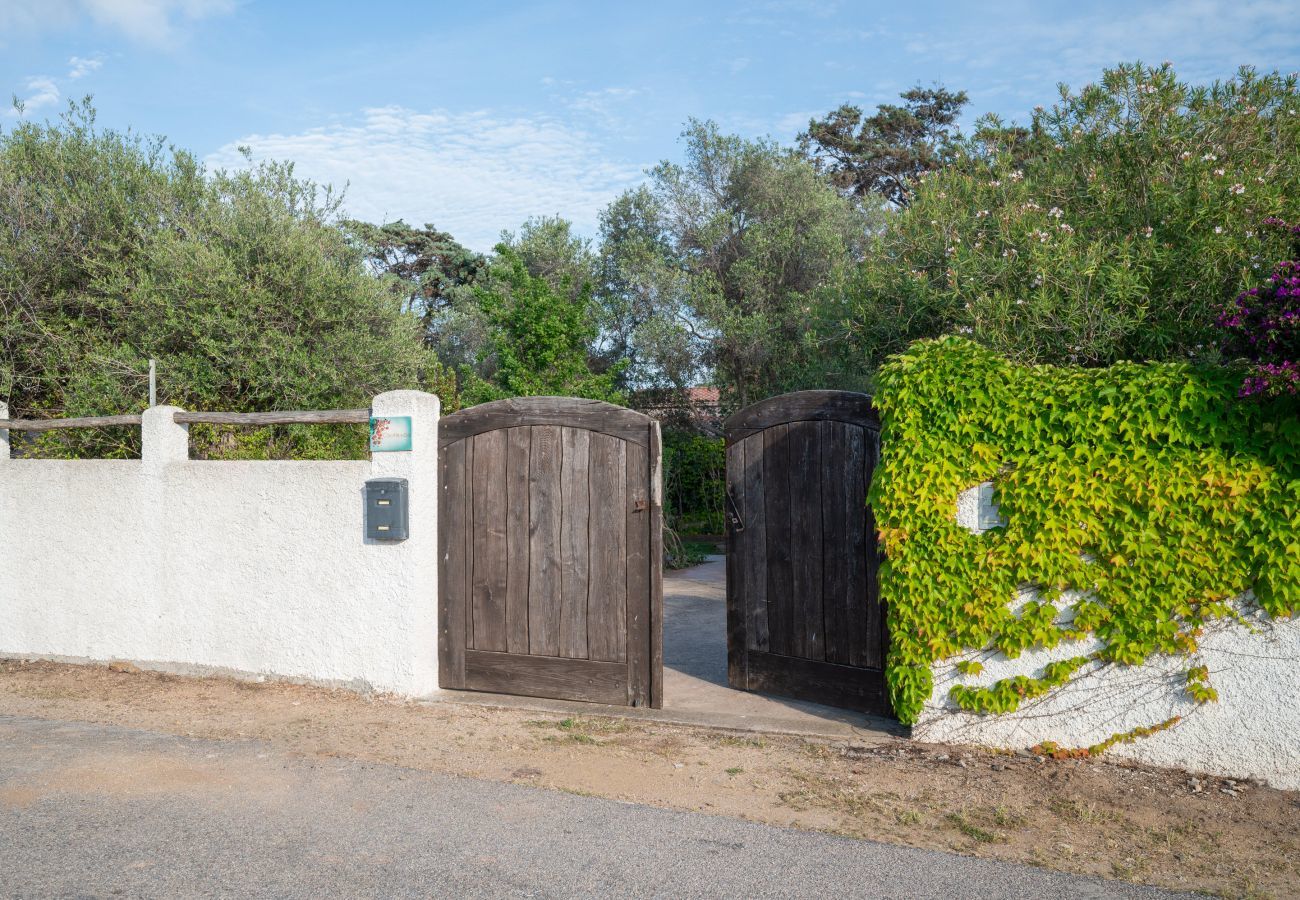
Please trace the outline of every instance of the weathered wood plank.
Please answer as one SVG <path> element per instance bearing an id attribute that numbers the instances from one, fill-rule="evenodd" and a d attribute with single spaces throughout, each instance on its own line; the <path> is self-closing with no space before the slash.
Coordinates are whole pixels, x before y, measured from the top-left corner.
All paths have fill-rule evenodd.
<path id="1" fill-rule="evenodd" d="M 599 401 L 564 397 L 521 397 L 490 402 L 456 412 L 442 419 L 439 428 L 439 443 L 444 446 L 468 436 L 505 427 L 546 425 L 570 427 L 610 434 L 643 446 L 648 444 L 647 424 L 652 419 L 639 412 Z"/>
<path id="2" fill-rule="evenodd" d="M 831 420 L 878 427 L 879 421 L 869 395 L 853 392 L 816 390 L 790 393 L 762 400 L 735 413 L 725 421 L 724 426 L 728 441 L 733 443 L 772 426 L 800 421 Z"/>
<path id="3" fill-rule="evenodd" d="M 561 467 L 561 515 L 560 568 L 561 582 L 560 639 L 559 656 L 582 659 L 588 658 L 589 525 L 590 513 L 589 480 L 591 431 L 566 427 L 561 429 L 562 462 Z"/>
<path id="4" fill-rule="evenodd" d="M 589 658 L 596 660 L 626 662 L 627 537 L 626 505 L 626 442 L 608 435 L 592 433 L 590 440 L 590 582 L 588 602 L 588 640 Z"/>
<path id="5" fill-rule="evenodd" d="M 462 639 L 464 648 L 472 648 L 474 636 L 473 627 L 473 591 L 474 557 L 473 529 L 476 502 L 473 477 L 475 450 L 474 440 L 470 439 L 465 441 L 465 457 L 462 475 L 462 487 L 464 502 L 464 531 L 457 539 L 461 545 L 465 561 L 465 575 L 459 601 L 463 606 L 464 631 Z"/>
<path id="6" fill-rule="evenodd" d="M 464 688 L 465 625 L 464 621 L 466 573 L 466 558 L 464 552 L 465 519 L 466 505 L 463 488 L 465 483 L 465 442 L 461 441 L 444 448 L 439 465 L 441 477 L 439 524 L 439 679 L 442 686 L 448 688 Z"/>
<path id="7" fill-rule="evenodd" d="M 792 628 L 790 654 L 812 660 L 824 660 L 823 581 L 822 565 L 823 549 L 822 519 L 820 421 L 799 421 L 788 425 L 789 467 L 791 581 L 791 612 Z"/>
<path id="8" fill-rule="evenodd" d="M 764 431 L 763 476 L 766 526 L 766 558 L 769 643 L 771 653 L 789 656 L 797 652 L 794 642 L 794 590 L 790 482 L 790 445 L 787 425 L 774 425 Z"/>
<path id="9" fill-rule="evenodd" d="M 182 411 L 174 414 L 174 421 L 180 424 L 199 424 L 261 426 L 280 424 L 368 424 L 370 417 L 370 409 L 341 409 L 342 410 L 247 412 L 200 412 Z M 143 422 L 140 414 L 117 415 L 51 419 L 0 419 L 0 428 L 16 431 L 37 432 L 65 429 L 129 426 L 139 426 Z"/>
<path id="10" fill-rule="evenodd" d="M 507 546 L 506 639 L 508 653 L 529 654 L 528 595 L 530 559 L 529 525 L 530 521 L 530 473 L 531 427 L 517 427 L 506 430 L 507 439 L 506 490 L 507 499 L 506 542 Z"/>
<path id="11" fill-rule="evenodd" d="M 559 425 L 533 426 L 530 453 L 529 546 L 529 588 L 528 592 L 529 652 L 537 656 L 558 656 L 560 651 L 561 595 L 560 547 L 561 543 L 561 478 L 562 452 Z"/>
<path id="12" fill-rule="evenodd" d="M 745 605 L 747 648 L 766 652 L 770 648 L 769 601 L 767 581 L 767 548 L 766 503 L 763 478 L 765 445 L 764 435 L 760 433 L 744 439 L 744 504 L 741 508 L 744 527 L 742 546 L 745 561 L 742 574 Z"/>
<path id="13" fill-rule="evenodd" d="M 881 551 L 873 509 L 864 501 L 865 512 L 863 528 L 864 532 L 865 586 L 865 636 L 863 642 L 864 651 L 860 659 L 861 665 L 884 668 L 888 645 L 887 610 L 880 593 L 879 580 L 879 567 L 884 555 Z M 879 460 L 880 448 L 880 434 L 876 428 L 863 429 L 864 450 L 862 470 L 863 474 L 862 490 L 864 497 L 869 491 L 872 477 Z"/>
<path id="14" fill-rule="evenodd" d="M 662 464 L 662 440 L 658 421 L 651 421 L 649 428 L 649 469 L 650 487 L 649 558 L 650 608 L 649 707 L 658 709 L 663 707 L 663 648 L 662 637 L 663 615 L 663 596 L 662 585 L 663 551 L 662 527 L 663 513 Z"/>
<path id="15" fill-rule="evenodd" d="M 822 487 L 822 514 L 825 551 L 823 555 L 823 616 L 825 624 L 825 661 L 846 665 L 851 664 L 863 637 L 862 624 L 866 599 L 864 527 L 865 519 L 865 499 L 861 479 L 861 466 L 863 447 L 861 427 L 842 423 L 820 422 L 823 444 Z"/>
<path id="16" fill-rule="evenodd" d="M 66 429 L 126 426 L 140 426 L 143 416 L 136 414 L 54 419 L 0 419 L 0 429 L 27 432 L 39 432 Z"/>
<path id="17" fill-rule="evenodd" d="M 278 424 L 368 424 L 371 416 L 370 409 L 343 409 L 316 411 L 279 411 L 246 413 L 232 412 L 179 412 L 174 415 L 174 421 L 183 424 L 204 424 L 258 426 Z"/>
<path id="18" fill-rule="evenodd" d="M 628 694 L 625 703 L 634 706 L 648 706 L 651 698 L 650 672 L 651 582 L 650 577 L 651 519 L 650 514 L 649 455 L 647 445 L 625 443 L 625 482 L 627 486 L 625 513 L 627 543 L 626 600 L 626 658 Z M 648 427 L 644 436 L 649 444 Z"/>
<path id="19" fill-rule="evenodd" d="M 506 473 L 506 431 L 500 430 L 474 436 L 473 491 L 475 499 L 473 529 L 473 640 L 470 647 L 481 650 L 505 651 L 507 647 L 506 631 L 507 563 L 506 520 L 507 516 Z"/>
<path id="20" fill-rule="evenodd" d="M 885 716 L 893 716 L 883 670 L 836 665 L 831 663 L 751 651 L 749 655 L 749 689 Z"/>
<path id="21" fill-rule="evenodd" d="M 726 603 L 728 684 L 734 688 L 747 689 L 745 658 L 747 642 L 746 637 L 746 600 L 743 575 L 746 568 L 753 568 L 753 559 L 745 545 L 746 535 L 743 513 L 745 502 L 745 445 L 743 442 L 726 447 L 726 508 L 727 544 L 726 567 Z"/>
<path id="22" fill-rule="evenodd" d="M 845 568 L 846 581 L 844 603 L 848 658 L 841 661 L 851 665 L 880 667 L 878 636 L 869 627 L 870 604 L 868 574 L 868 556 L 875 544 L 874 534 L 869 527 L 866 494 L 865 468 L 867 461 L 866 430 L 856 426 L 844 426 L 846 432 L 843 438 L 845 451 L 838 475 L 840 479 L 838 502 L 844 522 L 839 541 L 832 548 L 836 557 Z"/>
<path id="23" fill-rule="evenodd" d="M 619 663 L 468 650 L 465 654 L 466 689 L 583 701 L 614 705 L 625 705 L 628 691 L 626 666 Z"/>

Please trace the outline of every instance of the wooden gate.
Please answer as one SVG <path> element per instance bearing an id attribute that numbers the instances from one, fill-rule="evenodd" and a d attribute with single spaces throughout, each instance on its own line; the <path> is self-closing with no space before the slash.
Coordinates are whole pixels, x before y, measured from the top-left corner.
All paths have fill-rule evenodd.
<path id="1" fill-rule="evenodd" d="M 643 414 L 597 401 L 542 397 L 501 400 L 454 413 L 440 422 L 440 680 L 443 687 L 637 706 L 662 706 L 662 559 L 660 463 L 661 447 L 658 423 Z"/>
<path id="2" fill-rule="evenodd" d="M 867 490 L 879 452 L 879 422 L 868 395 L 840 391 L 804 391 L 763 400 L 734 414 L 725 422 L 728 516 L 727 594 L 729 682 L 736 688 L 772 693 L 885 715 L 892 715 L 883 679 L 887 635 L 878 586 L 879 553 L 873 517 L 867 503 Z"/>

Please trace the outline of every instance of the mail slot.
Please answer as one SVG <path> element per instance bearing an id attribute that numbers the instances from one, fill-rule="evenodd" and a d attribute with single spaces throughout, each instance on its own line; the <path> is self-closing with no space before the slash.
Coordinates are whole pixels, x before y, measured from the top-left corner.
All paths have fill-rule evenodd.
<path id="1" fill-rule="evenodd" d="M 385 541 L 400 541 L 408 539 L 408 482 L 404 479 L 373 479 L 365 483 L 365 536 L 370 539 Z"/>

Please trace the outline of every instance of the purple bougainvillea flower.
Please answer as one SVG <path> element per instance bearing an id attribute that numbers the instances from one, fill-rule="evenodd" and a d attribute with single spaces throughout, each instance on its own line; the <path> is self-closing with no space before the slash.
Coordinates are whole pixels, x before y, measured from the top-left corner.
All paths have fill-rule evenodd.
<path id="1" fill-rule="evenodd" d="M 1300 330 L 1295 326 L 1300 320 L 1300 260 L 1290 259 L 1278 263 L 1264 284 L 1243 290 L 1216 319 L 1216 325 L 1224 331 L 1224 350 L 1231 355 L 1245 358 L 1253 364 L 1238 391 L 1241 397 L 1277 396 L 1300 393 Z M 1300 225 L 1293 225 L 1277 217 L 1268 217 L 1263 224 L 1295 236 L 1300 236 Z M 1300 254 L 1300 242 L 1294 249 Z"/>

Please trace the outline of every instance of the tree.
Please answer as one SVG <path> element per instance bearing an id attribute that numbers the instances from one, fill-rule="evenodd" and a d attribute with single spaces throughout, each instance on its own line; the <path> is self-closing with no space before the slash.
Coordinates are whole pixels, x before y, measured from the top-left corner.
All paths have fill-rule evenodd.
<path id="1" fill-rule="evenodd" d="M 25 122 L 0 137 L 0 393 L 16 416 L 71 416 L 136 412 L 146 405 L 148 359 L 158 359 L 160 401 L 200 410 L 313 409 L 364 405 L 373 394 L 399 387 L 442 388 L 444 372 L 419 340 L 419 323 L 364 266 L 360 255 L 333 224 L 339 198 L 294 175 L 291 165 L 263 164 L 245 171 L 208 173 L 186 152 L 165 149 L 163 141 L 99 129 L 89 103 L 75 105 L 54 125 Z M 324 454 L 359 451 L 358 435 L 304 431 L 262 433 L 268 452 Z M 138 432 L 119 438 L 95 432 L 72 432 L 48 439 L 51 452 L 128 454 L 138 449 Z"/>
<path id="2" fill-rule="evenodd" d="M 1117 66 L 1076 94 L 1063 86 L 1058 104 L 1035 111 L 1028 137 L 990 119 L 956 149 L 948 165 L 921 178 L 910 206 L 895 213 L 852 280 L 846 318 L 848 339 L 873 366 L 903 340 L 960 330 L 1020 361 L 1103 366 L 1122 360 L 1214 359 L 1215 318 L 1240 290 L 1265 273 L 1268 262 L 1285 256 L 1284 238 L 1260 227 L 1268 215 L 1296 221 L 1300 194 L 1300 97 L 1296 77 L 1241 70 L 1237 77 L 1202 88 L 1182 83 L 1168 65 L 1154 68 L 1139 64 Z"/>
<path id="3" fill-rule="evenodd" d="M 626 385 L 637 388 L 684 388 L 703 378 L 707 343 L 694 325 L 689 300 L 690 273 L 680 260 L 658 199 L 648 186 L 625 192 L 600 214 L 601 237 L 596 296 L 599 321 L 598 353 L 610 363 L 623 362 Z"/>
<path id="4" fill-rule="evenodd" d="M 860 107 L 846 104 L 822 118 L 810 120 L 808 130 L 799 136 L 800 147 L 839 188 L 858 199 L 876 195 L 899 207 L 909 206 L 918 177 L 943 166 L 951 157 L 954 141 L 952 127 L 968 100 L 966 92 L 951 92 L 940 86 L 925 89 L 919 86 L 901 94 L 904 106 L 881 104 L 874 115 L 866 116 Z"/>
<path id="5" fill-rule="evenodd" d="M 853 204 L 835 192 L 799 154 L 766 141 L 751 141 L 721 134 L 713 123 L 692 121 L 684 134 L 684 163 L 663 162 L 652 170 L 646 188 L 624 194 L 604 216 L 603 309 L 625 311 L 631 324 L 610 331 L 637 345 L 637 356 L 656 349 L 666 370 L 681 374 L 708 368 L 731 404 L 739 406 L 780 391 L 826 379 L 828 349 L 817 341 L 816 323 L 826 307 L 838 305 L 842 281 L 861 256 L 868 232 L 878 220 L 874 206 Z M 686 347 L 698 354 L 693 365 L 671 357 Z"/>
<path id="6" fill-rule="evenodd" d="M 473 287 L 485 277 L 488 261 L 486 257 L 463 246 L 448 233 L 440 231 L 431 224 L 416 228 L 401 221 L 379 225 L 349 219 L 341 224 L 352 243 L 360 249 L 372 271 L 385 281 L 404 307 L 419 318 L 425 343 L 452 372 L 475 360 L 483 344 L 485 326 L 474 299 Z M 457 406 L 455 396 L 444 396 L 444 408 Z"/>
<path id="7" fill-rule="evenodd" d="M 540 216 L 526 220 L 517 233 L 507 231 L 502 233 L 502 243 L 518 256 L 530 274 L 544 279 L 553 291 L 587 308 L 596 335 L 589 348 L 588 366 L 595 373 L 612 373 L 621 392 L 625 392 L 636 384 L 631 345 L 616 339 L 615 334 L 628 323 L 615 315 L 595 296 L 602 274 L 602 259 L 593 249 L 591 240 L 575 235 L 571 222 L 560 217 Z"/>
<path id="8" fill-rule="evenodd" d="M 572 223 L 558 216 L 540 216 L 527 219 L 516 233 L 507 231 L 502 233 L 501 243 L 517 255 L 531 275 L 543 278 L 555 291 L 565 293 L 574 299 L 585 290 L 590 290 L 595 276 L 596 258 L 591 247 L 591 241 L 573 234 Z"/>
<path id="9" fill-rule="evenodd" d="M 346 233 L 361 249 L 367 262 L 378 275 L 391 277 L 392 289 L 403 298 L 406 307 L 418 315 L 430 336 L 430 343 L 436 343 L 435 329 L 452 308 L 463 303 L 472 293 L 472 287 L 485 271 L 487 262 L 483 255 L 469 250 L 447 233 L 438 230 L 430 223 L 418 229 L 401 221 L 377 225 L 355 220 L 347 220 L 341 224 Z"/>
<path id="10" fill-rule="evenodd" d="M 468 403 L 479 403 L 507 397 L 549 395 L 582 397 L 620 403 L 624 398 L 617 387 L 615 371 L 593 372 L 589 364 L 590 349 L 596 333 L 591 314 L 591 292 L 588 284 L 573 292 L 567 277 L 554 287 L 543 276 L 531 274 L 523 257 L 505 243 L 498 245 L 486 281 L 475 288 L 475 298 L 487 324 L 486 337 L 476 368 L 463 370 L 462 395 Z"/>

